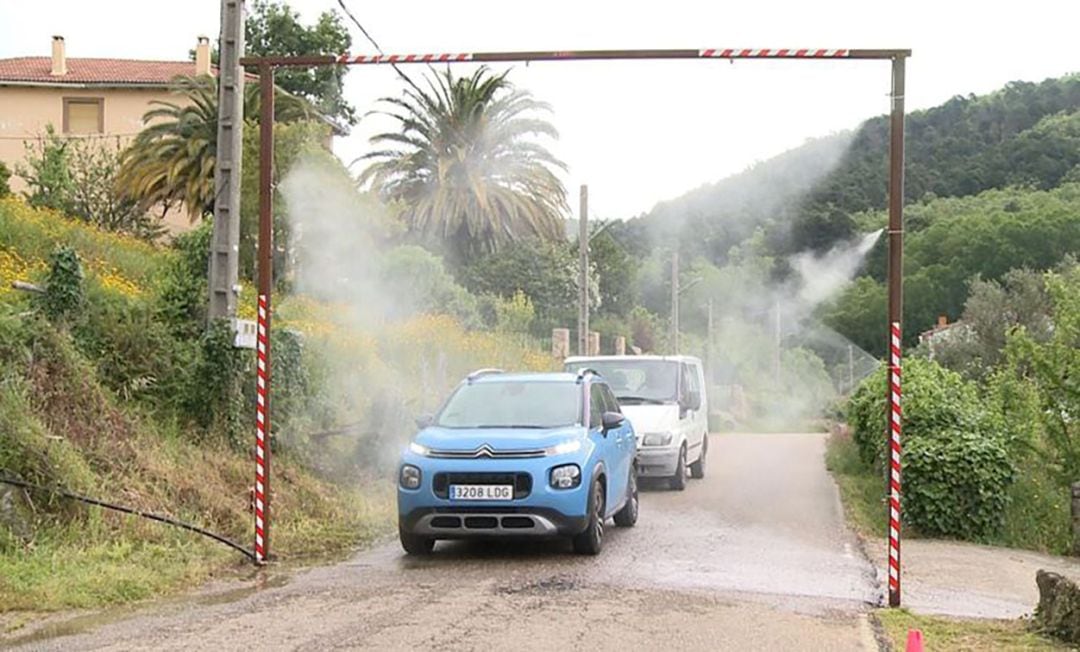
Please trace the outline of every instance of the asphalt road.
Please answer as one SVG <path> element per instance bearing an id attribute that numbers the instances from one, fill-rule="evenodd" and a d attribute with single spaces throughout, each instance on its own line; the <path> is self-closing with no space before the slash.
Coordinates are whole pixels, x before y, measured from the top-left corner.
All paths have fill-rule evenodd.
<path id="1" fill-rule="evenodd" d="M 823 465 L 824 435 L 716 435 L 711 441 L 709 476 L 681 493 L 645 485 L 638 527 L 625 530 L 609 527 L 604 551 L 598 558 L 575 557 L 567 543 L 440 543 L 431 559 L 406 559 L 395 542 L 361 553 L 346 562 L 291 574 L 271 569 L 252 582 L 224 587 L 222 591 L 145 607 L 122 617 L 92 617 L 43 630 L 21 644 L 33 649 L 126 650 L 321 649 L 542 650 L 562 649 L 841 650 L 876 649 L 864 613 L 881 599 L 875 572 L 844 525 L 836 490 Z"/>

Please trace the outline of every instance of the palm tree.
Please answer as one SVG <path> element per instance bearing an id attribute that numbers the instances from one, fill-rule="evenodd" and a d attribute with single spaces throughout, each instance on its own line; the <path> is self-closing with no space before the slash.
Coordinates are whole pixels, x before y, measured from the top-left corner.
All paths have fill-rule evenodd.
<path id="1" fill-rule="evenodd" d="M 156 205 L 169 207 L 183 202 L 192 221 L 213 211 L 218 102 L 216 78 L 205 75 L 197 77 L 179 77 L 173 81 L 173 90 L 187 100 L 183 103 L 152 101 L 153 108 L 143 115 L 143 120 L 148 126 L 141 131 L 124 153 L 117 179 L 118 190 L 147 208 Z M 275 93 L 275 120 L 282 123 L 310 119 L 316 116 L 308 102 L 278 89 Z M 260 100 L 258 82 L 245 85 L 244 112 L 247 122 L 258 122 Z"/>
<path id="2" fill-rule="evenodd" d="M 428 91 L 411 83 L 403 98 L 382 98 L 393 108 L 378 112 L 399 122 L 399 131 L 374 135 L 370 142 L 382 148 L 361 158 L 373 161 L 358 177 L 361 184 L 371 183 L 385 199 L 402 202 L 408 229 L 422 237 L 443 242 L 458 261 L 475 254 L 495 251 L 506 243 L 527 238 L 560 239 L 566 237 L 563 217 L 568 211 L 565 188 L 554 171 L 567 167 L 535 140 L 536 136 L 559 137 L 553 125 L 529 114 L 551 111 L 549 104 L 535 100 L 528 92 L 514 88 L 503 73 L 496 76 L 483 66 L 470 76 L 454 78 L 449 70 L 427 79 Z"/>

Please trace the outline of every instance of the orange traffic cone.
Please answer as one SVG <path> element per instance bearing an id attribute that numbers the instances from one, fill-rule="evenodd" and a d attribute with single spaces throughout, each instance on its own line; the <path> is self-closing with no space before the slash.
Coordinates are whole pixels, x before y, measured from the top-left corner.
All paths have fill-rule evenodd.
<path id="1" fill-rule="evenodd" d="M 906 648 L 906 652 L 924 652 L 923 637 L 921 630 L 913 629 L 915 630 L 909 630 L 907 638 Z"/>

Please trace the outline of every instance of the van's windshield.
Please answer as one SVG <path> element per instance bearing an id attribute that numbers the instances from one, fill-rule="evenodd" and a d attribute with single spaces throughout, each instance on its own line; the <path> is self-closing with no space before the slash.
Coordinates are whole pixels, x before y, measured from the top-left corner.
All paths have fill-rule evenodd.
<path id="1" fill-rule="evenodd" d="M 679 366 L 677 362 L 661 360 L 628 360 L 586 360 L 566 364 L 566 370 L 575 372 L 582 368 L 590 368 L 600 373 L 610 386 L 620 403 L 624 405 L 643 404 L 660 404 L 677 402 L 678 386 L 677 382 Z"/>

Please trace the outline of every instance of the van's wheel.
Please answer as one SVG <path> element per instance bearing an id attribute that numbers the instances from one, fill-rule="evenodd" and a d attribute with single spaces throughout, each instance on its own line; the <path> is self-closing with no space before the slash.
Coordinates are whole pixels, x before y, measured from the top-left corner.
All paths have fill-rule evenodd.
<path id="1" fill-rule="evenodd" d="M 596 555 L 600 553 L 603 547 L 604 527 L 604 514 L 605 510 L 604 491 L 601 478 L 597 478 L 593 483 L 590 503 L 591 509 L 586 530 L 573 537 L 573 546 L 576 553 L 586 555 Z"/>
<path id="2" fill-rule="evenodd" d="M 706 467 L 706 460 L 708 449 L 708 442 L 709 438 L 707 434 L 703 436 L 701 453 L 699 459 L 694 463 L 690 465 L 690 473 L 692 478 L 697 479 L 702 479 L 705 477 Z"/>
<path id="3" fill-rule="evenodd" d="M 623 527 L 633 527 L 638 519 L 639 505 L 639 500 L 636 476 L 637 476 L 636 469 L 631 468 L 628 489 L 628 495 L 626 504 L 614 515 L 613 519 L 616 526 Z"/>
<path id="4" fill-rule="evenodd" d="M 415 556 L 425 556 L 432 553 L 435 541 L 433 538 L 425 537 L 407 532 L 399 526 L 399 536 L 402 547 L 407 554 Z"/>
<path id="5" fill-rule="evenodd" d="M 687 448 L 685 442 L 680 449 L 678 461 L 675 473 L 669 480 L 670 489 L 681 491 L 685 489 L 687 485 Z"/>

